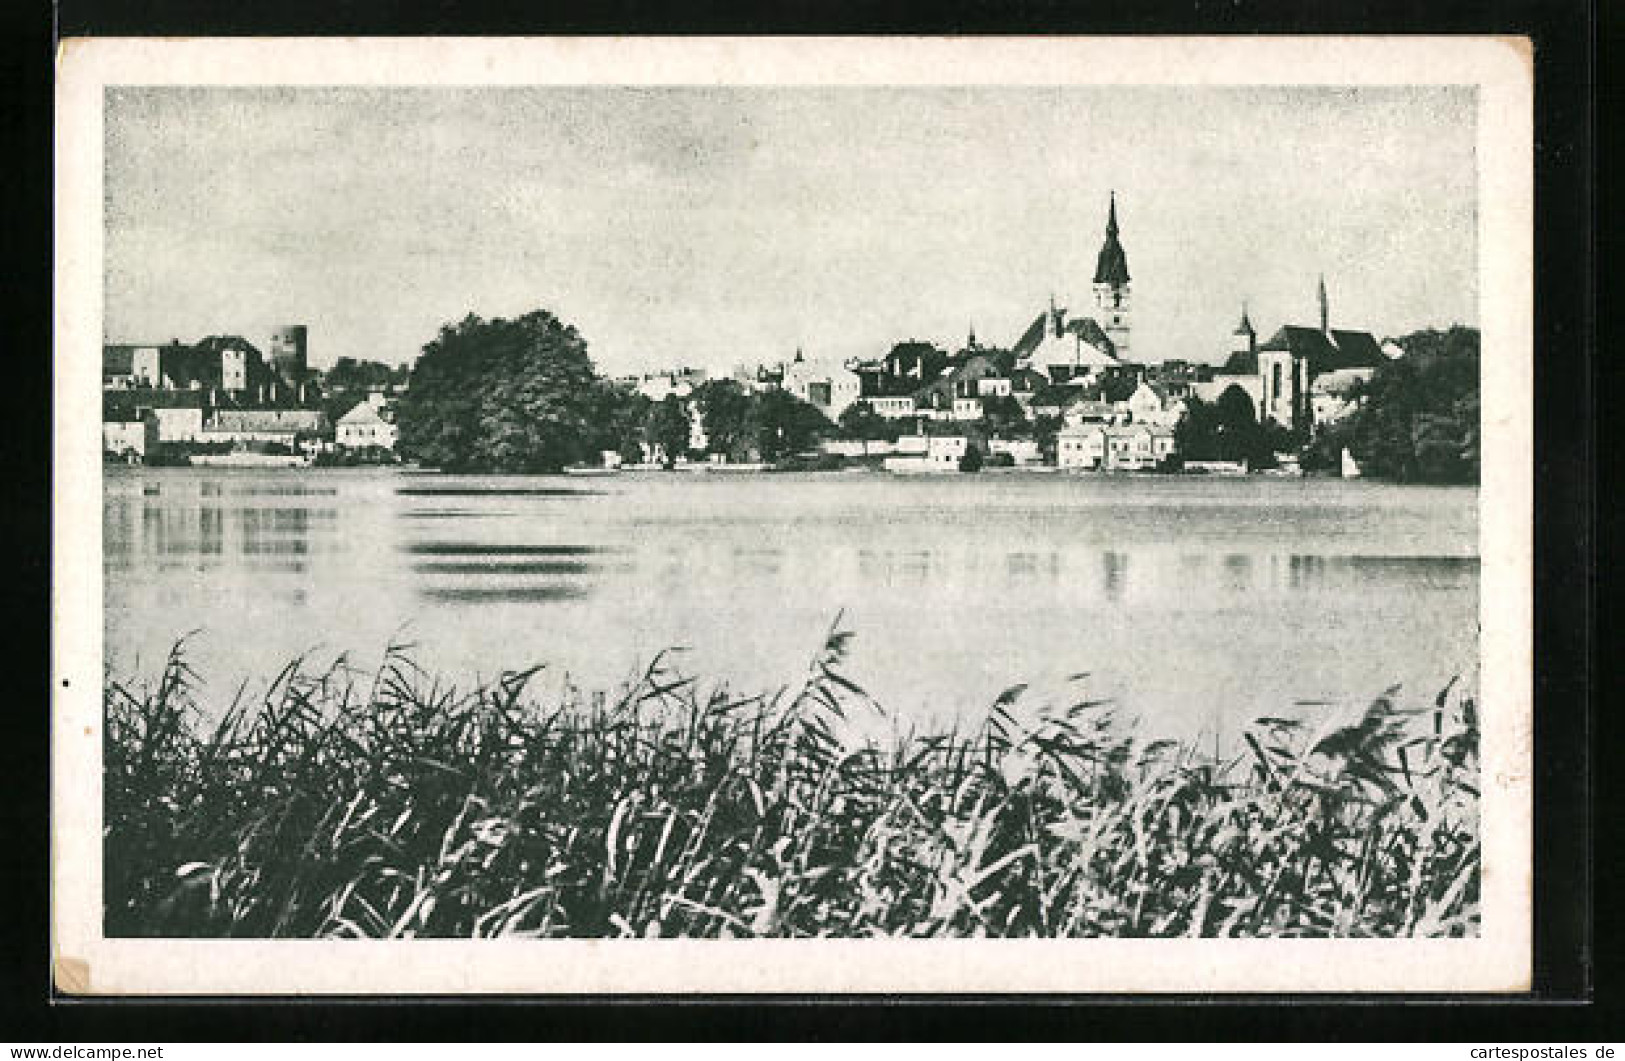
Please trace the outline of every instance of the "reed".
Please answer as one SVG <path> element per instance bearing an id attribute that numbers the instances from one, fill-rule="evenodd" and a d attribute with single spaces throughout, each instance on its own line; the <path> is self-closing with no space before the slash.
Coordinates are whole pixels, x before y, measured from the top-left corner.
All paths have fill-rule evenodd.
<path id="1" fill-rule="evenodd" d="M 1361 711 L 1311 730 L 1293 719 L 1261 718 L 1246 729 L 1243 752 L 1222 761 L 1185 743 L 1139 738 L 1101 701 L 1006 691 L 973 729 L 921 733 L 888 714 L 842 673 L 849 634 L 834 631 L 799 689 L 743 698 L 674 673 L 664 657 L 615 694 L 570 694 L 547 704 L 526 693 L 530 670 L 463 692 L 435 680 L 395 646 L 374 675 L 291 662 L 262 693 L 206 713 L 182 642 L 153 680 L 105 685 L 105 931 L 113 937 L 544 937 L 1463 936 L 1479 932 L 1478 728 L 1473 699 L 1452 685 L 1418 708 L 1390 690 Z"/>

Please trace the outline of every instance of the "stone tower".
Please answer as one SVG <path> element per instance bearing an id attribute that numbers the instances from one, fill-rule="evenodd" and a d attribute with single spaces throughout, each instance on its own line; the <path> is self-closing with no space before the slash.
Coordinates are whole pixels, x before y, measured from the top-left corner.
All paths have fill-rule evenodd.
<path id="1" fill-rule="evenodd" d="M 1098 255 L 1093 287 L 1097 322 L 1111 341 L 1120 360 L 1129 360 L 1130 308 L 1130 278 L 1125 253 L 1119 239 L 1119 230 L 1113 193 L 1110 202 L 1104 242 Z"/>

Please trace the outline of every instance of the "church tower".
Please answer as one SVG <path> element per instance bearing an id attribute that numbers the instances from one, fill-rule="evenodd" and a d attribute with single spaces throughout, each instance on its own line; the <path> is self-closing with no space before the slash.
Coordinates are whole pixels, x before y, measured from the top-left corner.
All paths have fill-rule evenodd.
<path id="1" fill-rule="evenodd" d="M 1249 360 L 1256 351 L 1256 333 L 1250 321 L 1245 303 L 1243 303 L 1240 321 L 1232 333 L 1230 346 L 1227 352 L 1232 360 L 1239 358 Z"/>
<path id="2" fill-rule="evenodd" d="M 1128 361 L 1130 322 L 1130 278 L 1124 250 L 1119 241 L 1119 230 L 1115 208 L 1115 195 L 1113 191 L 1110 203 L 1104 242 L 1098 255 L 1093 287 L 1097 322 L 1111 341 L 1120 360 Z"/>

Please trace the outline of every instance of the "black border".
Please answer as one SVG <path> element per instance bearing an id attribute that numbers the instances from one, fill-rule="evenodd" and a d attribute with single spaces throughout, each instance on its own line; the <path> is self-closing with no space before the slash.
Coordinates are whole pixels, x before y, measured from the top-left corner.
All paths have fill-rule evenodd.
<path id="1" fill-rule="evenodd" d="M 0 856 L 6 978 L 0 996 L 0 1037 L 13 1041 L 294 1040 L 814 1038 L 1098 1038 L 1151 1040 L 1388 1038 L 1417 1041 L 1617 1041 L 1622 1027 L 1613 993 L 1604 989 L 1602 1006 L 1585 1004 L 1599 987 L 1592 961 L 1619 939 L 1616 903 L 1601 902 L 1592 926 L 1592 821 L 1600 839 L 1619 839 L 1617 820 L 1603 812 L 1592 779 L 1592 614 L 1598 603 L 1594 500 L 1595 326 L 1594 12 L 1588 0 L 1365 0 L 1312 4 L 1286 0 L 1138 0 L 1130 14 L 1049 0 L 827 3 L 798 0 L 752 11 L 742 3 L 580 3 L 555 9 L 494 0 L 382 0 L 373 4 L 328 0 L 242 5 L 213 0 L 63 0 L 55 11 L 4 6 L 0 30 L 19 58 L 0 67 L 3 125 L 23 166 L 1 165 L 4 243 L 26 267 L 8 286 L 24 312 L 6 315 L 11 423 L 38 425 L 10 443 L 6 487 L 17 495 L 7 527 L 24 578 L 8 581 L 14 657 L 44 664 L 48 598 L 50 402 L 50 235 L 53 35 L 423 35 L 783 33 L 1491 33 L 1532 37 L 1536 64 L 1536 838 L 1536 992 L 1532 999 L 1465 997 L 1186 997 L 1175 1014 L 1161 1000 L 1123 997 L 966 999 L 578 999 L 339 1000 L 274 1002 L 82 1000 L 53 997 L 47 978 L 48 675 L 17 685 L 0 715 L 0 777 L 22 779 L 27 799 L 0 799 L 0 820 L 12 857 Z"/>

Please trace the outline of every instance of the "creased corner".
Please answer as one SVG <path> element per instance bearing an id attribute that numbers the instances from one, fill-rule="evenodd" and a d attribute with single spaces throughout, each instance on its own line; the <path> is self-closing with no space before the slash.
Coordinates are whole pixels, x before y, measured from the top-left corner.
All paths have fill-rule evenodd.
<path id="1" fill-rule="evenodd" d="M 53 966 L 53 984 L 59 993 L 74 995 L 89 994 L 91 990 L 91 971 L 89 962 L 85 959 L 72 957 L 56 957 Z"/>

